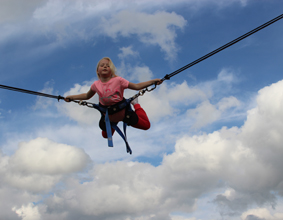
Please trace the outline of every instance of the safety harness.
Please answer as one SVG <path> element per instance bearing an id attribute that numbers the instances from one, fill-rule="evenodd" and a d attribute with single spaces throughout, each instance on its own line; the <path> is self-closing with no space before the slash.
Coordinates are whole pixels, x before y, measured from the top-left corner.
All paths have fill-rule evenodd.
<path id="1" fill-rule="evenodd" d="M 102 118 L 105 117 L 105 124 L 108 142 L 108 147 L 114 147 L 113 143 L 112 132 L 111 128 L 112 128 L 121 136 L 125 143 L 126 147 L 127 153 L 132 154 L 132 151 L 127 140 L 126 129 L 128 125 L 134 125 L 138 122 L 138 118 L 134 120 L 133 114 L 135 114 L 131 107 L 131 103 L 132 101 L 140 96 L 144 96 L 145 92 L 150 92 L 157 88 L 157 84 L 155 84 L 151 86 L 153 87 L 148 87 L 144 89 L 139 91 L 138 93 L 131 97 L 127 99 L 124 98 L 122 101 L 114 105 L 108 106 L 104 106 L 101 104 L 89 103 L 91 102 L 84 101 L 70 100 L 84 106 L 97 109 L 101 114 Z M 115 123 L 110 121 L 109 116 L 123 110 L 124 108 L 125 110 L 125 115 L 123 121 L 123 128 L 124 134 L 121 130 L 117 125 L 118 123 L 119 122 Z M 104 131 L 104 127 L 103 129 L 100 122 L 100 127 Z"/>
<path id="2" fill-rule="evenodd" d="M 130 122 L 132 113 L 133 111 L 130 104 L 132 100 L 133 99 L 123 99 L 123 101 L 111 106 L 104 106 L 100 104 L 92 104 L 94 108 L 100 111 L 102 118 L 105 118 L 105 124 L 108 142 L 108 147 L 114 147 L 113 143 L 112 132 L 111 128 L 112 128 L 117 131 L 117 133 L 121 136 L 125 143 L 127 152 L 128 153 L 132 154 L 132 151 L 129 145 L 127 140 L 126 129 Z M 123 126 L 124 134 L 117 125 L 118 122 L 116 123 L 110 121 L 109 116 L 110 115 L 117 113 L 123 110 L 124 108 L 125 110 L 125 116 L 123 122 Z M 84 102 L 80 103 L 84 105 Z"/>

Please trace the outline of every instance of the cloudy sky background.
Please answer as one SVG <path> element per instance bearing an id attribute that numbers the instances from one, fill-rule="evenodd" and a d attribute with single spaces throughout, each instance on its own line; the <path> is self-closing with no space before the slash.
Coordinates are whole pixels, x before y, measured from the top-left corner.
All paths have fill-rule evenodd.
<path id="1" fill-rule="evenodd" d="M 45 220 L 53 219 L 72 220 L 83 219 L 112 220 L 196 220 L 207 219 L 278 220 L 283 218 L 283 177 L 282 173 L 283 139 L 283 61 L 283 19 L 248 38 L 166 81 L 154 91 L 139 98 L 151 121 L 151 129 L 147 131 L 128 128 L 128 139 L 133 151 L 132 155 L 127 154 L 124 143 L 118 135 L 114 134 L 114 148 L 108 148 L 106 140 L 102 138 L 98 123 L 101 114 L 95 110 L 75 104 L 1 89 L 0 94 L 1 145 L 0 154 L 0 219 Z M 0 0 L 0 62 L 1 84 L 63 96 L 85 92 L 96 78 L 95 69 L 97 62 L 104 56 L 110 56 L 117 68 L 119 75 L 135 83 L 155 78 L 161 78 L 275 17 L 282 14 L 283 1 L 277 0 L 174 0 L 143 1 L 49 0 Z M 125 91 L 125 98 L 137 93 L 132 91 Z M 90 102 L 97 102 L 99 98 L 95 97 Z"/>

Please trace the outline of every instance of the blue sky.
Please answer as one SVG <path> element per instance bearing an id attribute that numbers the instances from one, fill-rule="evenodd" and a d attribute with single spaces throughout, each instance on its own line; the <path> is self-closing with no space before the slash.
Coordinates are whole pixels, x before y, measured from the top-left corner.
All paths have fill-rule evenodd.
<path id="1" fill-rule="evenodd" d="M 0 151 L 0 219 L 44 220 L 49 219 L 166 220 L 237 219 L 247 220 L 256 219 L 282 219 L 283 214 L 282 191 L 282 155 L 283 109 L 282 53 L 283 19 L 231 47 L 180 73 L 162 84 L 155 90 L 139 98 L 140 103 L 150 117 L 151 127 L 147 132 L 128 127 L 128 139 L 133 151 L 132 155 L 127 154 L 123 141 L 118 135 L 114 134 L 114 148 L 108 148 L 106 140 L 102 138 L 98 123 L 101 114 L 94 110 L 77 104 L 0 89 L 1 146 Z M 119 75 L 135 83 L 155 78 L 161 78 L 281 14 L 283 2 L 278 0 L 184 0 L 134 1 L 46 0 L 32 1 L 2 0 L 0 11 L 0 60 L 1 84 L 62 96 L 86 92 L 96 77 L 95 69 L 98 61 L 106 55 L 112 59 Z M 137 93 L 127 90 L 124 97 L 129 97 Z M 98 98 L 94 97 L 89 101 L 97 102 Z"/>

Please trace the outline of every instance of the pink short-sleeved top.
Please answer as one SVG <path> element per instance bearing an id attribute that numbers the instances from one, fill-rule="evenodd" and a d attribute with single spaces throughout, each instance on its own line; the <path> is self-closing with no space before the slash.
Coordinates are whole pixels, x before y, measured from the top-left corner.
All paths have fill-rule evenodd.
<path id="1" fill-rule="evenodd" d="M 98 94 L 99 98 L 99 102 L 103 105 L 107 106 L 115 104 L 123 100 L 124 91 L 127 87 L 128 89 L 129 81 L 121 77 L 117 76 L 110 79 L 108 82 L 104 83 L 99 80 L 95 81 L 91 86 L 91 89 Z"/>

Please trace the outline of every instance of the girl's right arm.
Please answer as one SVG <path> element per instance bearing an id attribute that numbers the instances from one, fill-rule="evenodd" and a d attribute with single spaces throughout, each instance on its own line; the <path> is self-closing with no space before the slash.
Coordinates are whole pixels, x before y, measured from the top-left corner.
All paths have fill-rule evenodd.
<path id="1" fill-rule="evenodd" d="M 134 90 L 140 90 L 145 88 L 154 84 L 159 85 L 163 82 L 161 79 L 152 79 L 154 80 L 150 80 L 145 82 L 141 82 L 136 84 L 136 83 L 129 82 L 128 88 Z"/>
<path id="2" fill-rule="evenodd" d="M 67 96 L 64 100 L 67 102 L 69 102 L 73 100 L 87 100 L 94 96 L 96 92 L 95 92 L 91 89 L 86 93 L 79 94 L 77 95 L 73 95 Z"/>

